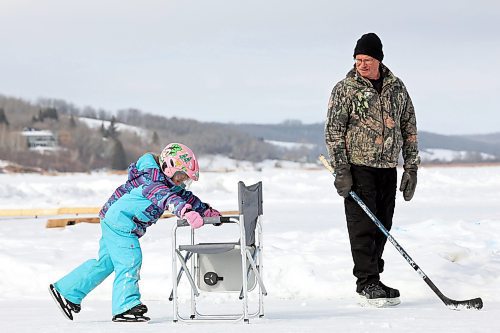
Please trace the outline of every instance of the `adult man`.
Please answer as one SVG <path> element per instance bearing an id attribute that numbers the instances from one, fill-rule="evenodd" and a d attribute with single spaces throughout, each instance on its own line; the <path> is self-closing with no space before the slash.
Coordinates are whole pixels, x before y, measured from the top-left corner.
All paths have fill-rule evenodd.
<path id="1" fill-rule="evenodd" d="M 358 40 L 354 50 L 355 64 L 344 79 L 335 85 L 330 98 L 325 129 L 326 144 L 336 175 L 335 184 L 338 194 L 345 198 L 344 204 L 354 266 L 353 273 L 357 280 L 356 292 L 369 304 L 379 306 L 399 304 L 399 291 L 383 284 L 379 279 L 384 267 L 382 255 L 386 241 L 385 236 L 349 195 L 350 190 L 356 192 L 387 229 L 391 229 L 394 210 L 397 184 L 397 173 L 396 168 L 401 150 L 404 161 L 404 171 L 400 187 L 405 200 L 409 201 L 413 196 L 417 181 L 417 170 L 420 160 L 418 154 L 416 120 L 411 99 L 402 81 L 394 75 L 382 62 L 384 56 L 381 41 L 375 33 L 367 33 Z"/>

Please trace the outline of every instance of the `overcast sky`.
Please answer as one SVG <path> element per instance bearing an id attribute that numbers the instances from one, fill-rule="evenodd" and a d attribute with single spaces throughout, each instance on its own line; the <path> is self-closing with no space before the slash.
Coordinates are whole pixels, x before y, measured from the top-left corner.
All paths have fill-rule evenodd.
<path id="1" fill-rule="evenodd" d="M 421 0 L 417 1 L 351 1 L 197 0 L 120 0 L 0 0 L 0 94 L 24 98 L 33 101 L 40 97 L 63 99 L 80 107 L 89 106 L 114 111 L 127 108 L 136 108 L 150 113 L 209 121 L 228 122 L 277 123 L 287 119 L 298 119 L 305 123 L 324 122 L 329 94 L 334 84 L 343 78 L 353 64 L 353 50 L 357 39 L 366 32 L 376 32 L 382 39 L 385 56 L 384 63 L 405 82 L 415 105 L 419 129 L 445 134 L 487 133 L 500 131 L 500 109 L 497 102 L 500 90 L 500 1 Z"/>

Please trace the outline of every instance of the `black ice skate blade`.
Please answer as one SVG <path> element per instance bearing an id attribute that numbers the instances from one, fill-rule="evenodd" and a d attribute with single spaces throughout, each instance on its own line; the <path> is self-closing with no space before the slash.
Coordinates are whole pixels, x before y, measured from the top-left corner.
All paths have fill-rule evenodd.
<path id="1" fill-rule="evenodd" d="M 57 291 L 54 287 L 52 283 L 49 286 L 49 291 L 52 297 L 58 306 L 58 307 L 65 317 L 66 318 L 70 320 L 73 320 L 73 316 L 71 311 L 64 302 L 61 295 Z"/>
<path id="2" fill-rule="evenodd" d="M 139 322 L 147 322 L 151 319 L 149 317 L 143 316 L 123 315 L 116 315 L 118 316 L 114 316 L 112 319 L 113 322 L 134 322 L 138 323 Z"/>

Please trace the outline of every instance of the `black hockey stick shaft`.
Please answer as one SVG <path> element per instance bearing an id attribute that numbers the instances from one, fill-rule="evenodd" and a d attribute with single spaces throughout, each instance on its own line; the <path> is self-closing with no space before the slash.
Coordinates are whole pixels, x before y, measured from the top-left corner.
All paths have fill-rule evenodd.
<path id="1" fill-rule="evenodd" d="M 445 296 L 402 247 L 389 232 L 375 215 L 355 192 L 351 190 L 349 194 L 376 225 L 398 251 L 427 284 L 431 289 L 443 302 L 447 306 L 453 309 L 467 308 L 468 309 L 480 309 L 484 306 L 481 298 L 476 298 L 468 300 L 460 301 L 453 300 Z M 331 173 L 335 178 L 335 173 L 333 168 L 322 154 L 319 158 L 322 163 Z"/>

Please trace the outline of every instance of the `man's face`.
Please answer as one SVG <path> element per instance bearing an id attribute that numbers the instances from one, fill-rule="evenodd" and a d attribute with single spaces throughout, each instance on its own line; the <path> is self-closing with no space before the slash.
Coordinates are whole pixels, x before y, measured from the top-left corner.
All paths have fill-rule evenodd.
<path id="1" fill-rule="evenodd" d="M 357 70 L 361 76 L 368 79 L 375 80 L 380 77 L 379 70 L 379 66 L 380 62 L 376 59 L 367 55 L 358 54 L 355 58 L 355 65 Z"/>

